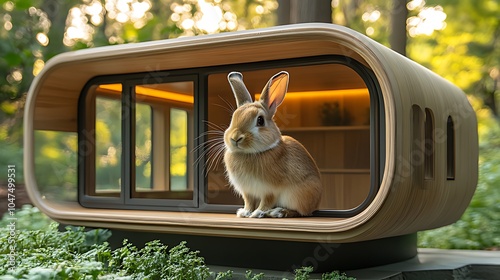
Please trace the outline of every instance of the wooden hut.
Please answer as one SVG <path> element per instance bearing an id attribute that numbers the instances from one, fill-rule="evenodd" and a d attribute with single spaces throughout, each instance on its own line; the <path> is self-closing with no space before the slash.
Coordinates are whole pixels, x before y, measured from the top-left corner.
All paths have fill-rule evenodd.
<path id="1" fill-rule="evenodd" d="M 411 235 L 418 231 L 439 227 L 455 222 L 466 209 L 476 188 L 478 169 L 478 146 L 476 116 L 464 93 L 457 87 L 425 68 L 363 35 L 344 27 L 330 24 L 301 24 L 248 31 L 94 48 L 61 54 L 50 60 L 34 81 L 29 92 L 25 110 L 25 179 L 31 200 L 40 210 L 61 223 L 130 231 L 142 231 L 190 236 L 207 236 L 259 242 L 269 240 L 305 244 L 352 244 Z M 290 135 L 301 141 L 315 159 L 320 169 L 324 188 L 320 209 L 313 217 L 284 219 L 244 219 L 236 217 L 235 212 L 243 202 L 229 187 L 222 163 L 209 161 L 209 143 L 216 140 L 210 131 L 221 130 L 229 124 L 234 100 L 226 76 L 231 71 L 242 72 L 250 93 L 257 95 L 271 75 L 282 70 L 290 72 L 289 91 L 275 118 L 283 134 Z M 64 166 L 54 165 L 52 174 L 37 164 L 38 159 L 51 156 L 43 148 L 48 136 L 63 143 L 57 147 L 67 156 Z M 70 168 L 74 179 L 56 184 L 46 182 L 49 177 L 67 177 Z M 416 252 L 413 246 L 404 256 L 409 257 Z"/>

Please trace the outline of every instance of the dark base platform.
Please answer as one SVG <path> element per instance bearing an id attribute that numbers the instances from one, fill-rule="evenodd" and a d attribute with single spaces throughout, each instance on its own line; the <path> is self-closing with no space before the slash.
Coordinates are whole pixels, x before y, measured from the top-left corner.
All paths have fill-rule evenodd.
<path id="1" fill-rule="evenodd" d="M 376 279 L 387 280 L 419 280 L 423 279 L 428 280 L 468 280 L 472 279 L 483 280 L 495 280 L 500 279 L 500 251 L 457 250 L 427 249 L 419 248 L 417 256 L 408 260 L 386 265 L 355 270 L 344 271 L 349 277 L 354 277 L 358 280 L 372 280 Z M 265 280 L 295 279 L 291 272 L 263 270 L 258 269 L 253 271 L 254 274 L 265 273 Z M 238 280 L 245 280 L 245 269 L 229 267 L 211 266 L 211 271 L 217 272 L 231 270 L 233 271 L 233 279 Z M 310 279 L 321 279 L 322 273 L 314 273 L 310 275 Z"/>
<path id="2" fill-rule="evenodd" d="M 350 276 L 356 277 L 358 280 L 365 279 L 451 279 L 455 280 L 468 279 L 491 279 L 493 280 L 500 279 L 500 251 L 459 250 L 425 249 L 418 249 L 418 255 L 412 259 L 402 262 L 376 267 L 345 272 Z"/>
<path id="3" fill-rule="evenodd" d="M 190 249 L 200 251 L 200 256 L 204 257 L 207 264 L 218 266 L 280 271 L 292 271 L 303 266 L 313 266 L 316 272 L 329 272 L 335 270 L 351 270 L 376 266 L 398 262 L 412 258 L 417 254 L 417 238 L 415 234 L 387 238 L 376 240 L 342 244 L 319 242 L 315 243 L 305 242 L 295 242 L 285 241 L 214 237 L 183 235 L 163 234 L 147 232 L 139 232 L 112 230 L 113 234 L 109 242 L 113 248 L 121 247 L 123 239 L 127 239 L 138 247 L 143 246 L 146 242 L 157 239 L 170 246 L 174 246 L 183 241 L 187 241 L 187 245 Z"/>

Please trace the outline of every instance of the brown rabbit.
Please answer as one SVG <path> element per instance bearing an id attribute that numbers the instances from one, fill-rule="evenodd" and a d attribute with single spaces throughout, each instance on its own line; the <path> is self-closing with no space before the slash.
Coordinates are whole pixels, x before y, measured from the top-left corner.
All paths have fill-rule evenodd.
<path id="1" fill-rule="evenodd" d="M 229 128 L 224 133 L 225 154 L 224 159 L 227 175 L 231 184 L 244 200 L 244 208 L 237 210 L 237 216 L 257 218 L 268 217 L 286 217 L 309 216 L 317 209 L 321 198 L 322 189 L 319 170 L 310 154 L 299 142 L 291 137 L 282 135 L 273 118 L 277 108 L 283 102 L 288 86 L 288 73 L 283 71 L 273 76 L 264 87 L 259 101 L 252 102 L 252 98 L 243 81 L 242 73 L 232 72 L 227 76 L 237 102 L 237 108 L 234 112 Z"/>

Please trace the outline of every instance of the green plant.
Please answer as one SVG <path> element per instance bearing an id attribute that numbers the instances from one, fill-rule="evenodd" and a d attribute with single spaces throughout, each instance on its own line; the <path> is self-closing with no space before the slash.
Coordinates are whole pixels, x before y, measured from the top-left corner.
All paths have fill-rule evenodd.
<path id="1" fill-rule="evenodd" d="M 117 249 L 110 254 L 105 256 L 101 261 L 108 262 L 110 272 L 118 271 L 123 274 L 132 276 L 133 279 L 207 279 L 210 275 L 209 269 L 205 264 L 203 258 L 198 256 L 199 252 L 190 250 L 186 245 L 185 241 L 167 251 L 167 246 L 162 244 L 157 240 L 146 243 L 145 248 L 139 249 L 125 240 L 122 247 Z"/>
<path id="2" fill-rule="evenodd" d="M 112 250 L 106 241 L 111 235 L 111 231 L 104 229 L 87 230 L 82 227 L 69 226 L 63 231 L 59 231 L 59 224 L 51 220 L 36 208 L 26 205 L 16 212 L 14 216 L 6 215 L 0 222 L 0 275 L 0 280 L 13 279 L 140 279 L 171 279 L 188 280 L 207 279 L 226 280 L 233 279 L 233 272 L 230 270 L 216 274 L 210 271 L 198 251 L 193 251 L 188 248 L 185 242 L 170 248 L 156 240 L 146 243 L 144 247 L 138 248 L 125 239 L 122 247 Z M 313 271 L 313 267 L 305 267 L 295 270 L 295 280 L 302 280 L 309 279 L 309 274 Z M 353 279 L 337 272 L 323 274 L 322 279 Z M 266 279 L 264 273 L 255 274 L 249 269 L 245 274 L 245 279 L 254 280 Z M 15 223 L 11 223 L 13 217 L 16 217 Z"/>
<path id="3" fill-rule="evenodd" d="M 354 280 L 357 278 L 347 276 L 345 273 L 341 273 L 337 271 L 333 271 L 333 272 L 323 274 L 321 279 L 324 280 Z"/>
<path id="4" fill-rule="evenodd" d="M 202 258 L 198 256 L 198 252 L 192 251 L 183 242 L 167 251 L 167 246 L 157 241 L 148 242 L 141 250 L 124 240 L 123 246 L 115 250 L 111 250 L 108 243 L 102 242 L 111 236 L 108 230 L 97 229 L 88 231 L 81 227 L 67 227 L 65 231 L 57 231 L 57 223 L 52 223 L 47 230 L 29 230 L 17 231 L 11 242 L 9 238 L 11 236 L 6 228 L 1 228 L 0 249 L 0 275 L 4 275 L 0 279 L 96 279 L 104 276 L 109 278 L 120 277 L 126 277 L 120 279 L 206 279 L 211 275 Z M 13 264 L 10 259 L 12 254 L 15 255 Z"/>
<path id="5" fill-rule="evenodd" d="M 252 280 L 260 280 L 264 279 L 264 273 L 253 274 L 252 270 L 247 270 L 245 274 L 245 279 Z"/>
<path id="6" fill-rule="evenodd" d="M 41 212 L 40 213 L 39 209 L 28 204 L 26 204 L 21 207 L 23 208 L 16 210 L 12 216 L 9 212 L 5 212 L 3 217 L 0 221 L 0 228 L 5 228 L 13 221 L 9 218 L 16 218 L 16 230 L 49 230 L 51 223 L 55 222 Z"/>
<path id="7" fill-rule="evenodd" d="M 337 271 L 336 271 L 331 272 L 322 274 L 321 279 L 324 280 L 354 280 L 357 278 L 350 277 L 345 274 L 346 273 L 341 273 Z M 313 267 L 302 267 L 298 269 L 295 269 L 294 274 L 295 272 L 295 280 L 306 280 L 310 279 L 310 273 L 314 272 L 313 271 Z"/>
<path id="8" fill-rule="evenodd" d="M 224 272 L 220 272 L 216 275 L 215 280 L 229 280 L 233 278 L 233 271 L 229 270 L 228 270 Z"/>
<path id="9" fill-rule="evenodd" d="M 307 280 L 309 279 L 309 275 L 312 271 L 313 273 L 313 267 L 303 267 L 294 270 L 295 276 L 295 280 Z"/>
<path id="10" fill-rule="evenodd" d="M 39 274 L 56 276 L 65 278 L 72 277 L 78 279 L 82 275 L 97 275 L 102 269 L 102 263 L 97 262 L 95 256 L 99 251 L 104 249 L 108 244 L 95 244 L 96 240 L 100 240 L 107 239 L 110 235 L 109 230 L 95 230 L 87 231 L 83 228 L 69 227 L 63 232 L 58 231 L 58 223 L 51 223 L 48 228 L 41 230 L 17 230 L 12 228 L 4 227 L 0 229 L 0 265 L 0 275 L 4 275 L 9 274 L 14 277 L 19 278 L 32 274 L 32 275 Z"/>

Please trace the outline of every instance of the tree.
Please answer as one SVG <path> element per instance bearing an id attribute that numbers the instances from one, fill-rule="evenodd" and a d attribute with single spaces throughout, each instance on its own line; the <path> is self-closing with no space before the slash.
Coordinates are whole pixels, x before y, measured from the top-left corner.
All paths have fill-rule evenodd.
<path id="1" fill-rule="evenodd" d="M 296 23 L 315 22 L 319 22 L 332 23 L 332 17 L 331 0 L 278 0 L 278 19 L 277 24 L 280 25 Z"/>
<path id="2" fill-rule="evenodd" d="M 458 86 L 468 93 L 481 99 L 487 107 L 491 109 L 496 119 L 500 121 L 500 88 L 500 22 L 498 18 L 500 11 L 500 1 L 473 0 L 453 1 L 439 1 L 429 0 L 429 4 L 439 3 L 446 14 L 445 28 L 429 36 L 413 36 L 409 52 L 410 56 L 418 62 L 426 66 Z"/>
<path id="3" fill-rule="evenodd" d="M 407 0 L 393 0 L 393 3 L 390 20 L 390 32 L 389 41 L 391 48 L 402 55 L 406 56 L 407 34 L 406 22 L 408 15 L 407 4 Z"/>

